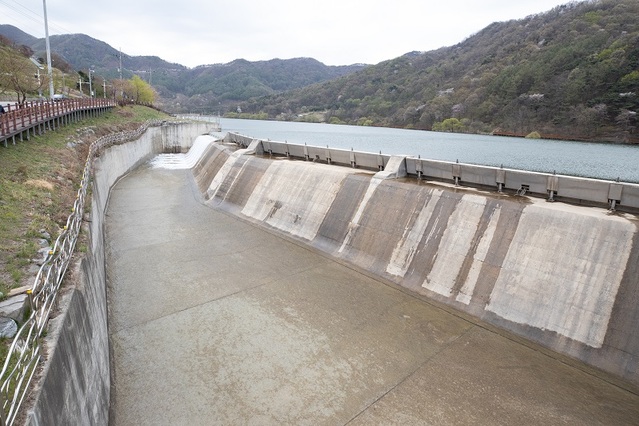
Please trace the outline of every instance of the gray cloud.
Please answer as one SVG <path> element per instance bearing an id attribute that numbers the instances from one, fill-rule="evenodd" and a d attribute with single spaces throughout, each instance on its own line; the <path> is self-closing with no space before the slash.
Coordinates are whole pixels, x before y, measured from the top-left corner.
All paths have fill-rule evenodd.
<path id="1" fill-rule="evenodd" d="M 317 2 L 282 0 L 259 2 L 254 0 L 214 1 L 190 0 L 164 2 L 112 0 L 108 2 L 83 2 L 58 0 L 47 5 L 51 33 L 83 33 L 106 42 L 130 55 L 155 55 L 167 60 L 189 66 L 212 63 L 224 63 L 239 58 L 255 61 L 275 58 L 312 57 L 330 65 L 358 63 L 375 63 L 396 57 L 413 50 L 429 50 L 457 43 L 493 22 L 522 18 L 531 14 L 543 12 L 566 2 L 566 0 L 491 0 L 479 2 L 475 0 L 454 0 L 447 2 L 428 0 L 397 0 L 393 1 L 371 0 L 364 2 L 349 0 L 324 0 Z M 38 37 L 43 37 L 42 4 L 39 0 L 25 0 L 18 5 L 15 0 L 0 0 L 0 23 L 14 25 Z"/>

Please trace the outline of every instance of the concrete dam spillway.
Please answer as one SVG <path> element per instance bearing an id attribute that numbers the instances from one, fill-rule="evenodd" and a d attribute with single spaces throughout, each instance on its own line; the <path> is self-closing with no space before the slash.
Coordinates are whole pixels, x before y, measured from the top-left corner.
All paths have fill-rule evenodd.
<path id="1" fill-rule="evenodd" d="M 192 170 L 198 187 L 208 204 L 291 236 L 377 276 L 587 363 L 637 385 L 639 381 L 639 334 L 636 327 L 639 316 L 639 249 L 636 217 L 631 215 L 611 215 L 605 210 L 462 189 L 446 184 L 427 184 L 408 179 L 392 179 L 370 172 L 309 162 L 257 158 L 245 150 L 233 151 L 212 143 Z"/>
<path id="2" fill-rule="evenodd" d="M 477 189 L 457 187 L 452 183 L 401 177 L 406 160 L 349 152 L 315 154 L 311 147 L 285 146 L 286 153 L 298 149 L 297 155 L 268 155 L 279 149 L 266 141 L 248 140 L 247 148 L 205 135 L 202 125 L 150 129 L 140 140 L 112 147 L 96 159 L 89 252 L 79 271 L 82 284 L 65 296 L 65 315 L 59 319 L 58 341 L 29 419 L 31 424 L 560 424 L 639 424 L 639 270 L 638 224 L 634 215 Z M 624 204 L 637 197 L 625 189 L 613 198 Z M 187 154 L 155 154 L 174 151 L 191 147 Z M 323 163 L 349 164 L 350 168 Z"/>
<path id="3" fill-rule="evenodd" d="M 567 389 L 555 389 L 557 381 L 572 381 L 521 354 L 520 362 L 534 368 L 524 373 L 516 367 L 521 382 L 508 382 L 492 396 L 498 399 L 535 385 L 531 374 L 554 378 L 540 384 L 550 399 L 542 403 L 533 396 L 527 409 L 495 408 L 490 401 L 474 402 L 474 414 L 424 414 L 389 404 L 383 395 L 395 386 L 375 388 L 380 382 L 403 383 L 422 369 L 436 368 L 427 361 L 438 350 L 441 357 L 459 360 L 455 352 L 441 349 L 454 341 L 464 341 L 472 360 L 444 366 L 436 375 L 421 377 L 421 381 L 464 380 L 451 371 L 472 367 L 488 372 L 496 383 L 503 372 L 478 345 L 462 323 L 477 317 L 484 328 L 495 326 L 557 352 L 554 356 L 570 364 L 567 356 L 607 373 L 603 377 L 633 390 L 638 383 L 637 360 L 639 337 L 636 331 L 639 250 L 635 216 L 608 213 L 606 209 L 576 206 L 457 187 L 449 184 L 395 178 L 393 170 L 402 160 L 392 158 L 381 172 L 255 154 L 255 142 L 248 150 L 200 136 L 186 156 L 164 155 L 155 158 L 148 167 L 115 188 L 113 212 L 132 226 L 140 210 L 126 188 L 145 186 L 153 193 L 151 182 L 178 179 L 161 171 L 180 169 L 192 182 L 194 196 L 180 183 L 183 198 L 200 198 L 197 225 L 190 220 L 172 225 L 178 228 L 200 226 L 203 234 L 193 239 L 194 248 L 182 248 L 187 255 L 174 257 L 204 268 L 194 276 L 178 268 L 188 281 L 208 283 L 194 298 L 215 301 L 194 307 L 202 317 L 190 318 L 225 331 L 186 344 L 181 356 L 192 359 L 211 374 L 197 394 L 216 388 L 214 397 L 196 399 L 204 416 L 166 408 L 155 399 L 132 399 L 115 391 L 112 423 L 128 425 L 133 413 L 165 410 L 162 416 L 186 416 L 196 422 L 209 415 L 219 424 L 274 423 L 380 423 L 407 422 L 464 423 L 483 422 L 509 424 L 532 420 L 534 410 L 540 423 L 557 421 L 563 408 L 554 407 L 554 401 Z M 158 338 L 151 324 L 169 317 L 167 308 L 180 293 L 135 283 L 163 281 L 176 274 L 172 263 L 151 276 L 125 251 L 113 251 L 113 275 L 131 274 L 112 290 L 112 337 L 115 387 L 128 387 L 130 375 L 154 376 L 153 368 L 144 368 L 145 375 L 131 368 L 149 360 L 168 369 L 172 366 L 140 349 L 126 350 L 137 342 L 155 344 Z M 341 265 L 452 311 L 452 317 L 424 319 L 425 314 L 379 307 L 390 301 L 368 300 L 377 291 L 337 267 L 308 265 L 306 256 L 278 246 L 292 242 L 337 260 Z M 601 412 L 567 418 L 582 423 L 596 422 L 633 423 L 639 413 L 638 397 L 629 392 L 630 403 L 612 417 L 602 421 Z M 407 336 L 412 343 L 382 333 L 403 335 L 406 322 L 416 317 L 428 333 Z M 159 293 L 146 312 L 129 303 L 139 290 Z M 456 398 L 444 399 L 435 392 L 415 397 L 449 410 L 461 403 Z M 259 227 L 286 239 L 266 244 L 254 234 Z M 326 308 L 320 316 L 331 325 L 305 327 L 319 306 Z M 166 207 L 173 210 L 187 204 L 164 194 Z M 394 376 L 385 371 L 389 362 L 408 368 Z M 175 400 L 183 391 L 161 387 L 169 396 L 164 403 Z M 180 329 L 186 327 L 184 306 L 175 312 Z M 122 242 L 123 229 L 107 232 L 107 238 Z M 361 343 L 370 332 L 382 350 Z M 255 287 L 268 294 L 267 303 L 253 294 Z M 575 407 L 595 403 L 582 395 Z M 181 379 L 171 374 L 165 380 L 177 386 Z M 484 345 L 502 348 L 502 342 L 485 340 Z M 229 217 L 239 217 L 244 225 L 226 223 Z M 490 386 L 482 378 L 468 388 Z M 490 415 L 475 404 L 485 404 L 495 410 Z M 151 257 L 155 242 L 140 251 Z M 327 307 L 325 298 L 345 300 Z M 211 220 L 225 224 L 212 229 L 206 223 Z M 377 377 L 370 383 L 360 377 L 363 373 Z M 360 356 L 370 350 L 371 361 L 361 361 Z M 408 391 L 398 386 L 396 396 L 417 391 Z M 205 211 L 225 213 L 208 219 Z M 156 254 L 166 259 L 174 249 Z M 227 262 L 240 264 L 235 271 Z M 380 356 L 377 350 L 393 352 Z"/>

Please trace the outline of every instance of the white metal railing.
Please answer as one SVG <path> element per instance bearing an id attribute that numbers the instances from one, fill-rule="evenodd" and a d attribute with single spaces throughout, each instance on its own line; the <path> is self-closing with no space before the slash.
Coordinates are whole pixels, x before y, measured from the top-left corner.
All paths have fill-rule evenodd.
<path id="1" fill-rule="evenodd" d="M 93 161 L 101 151 L 115 144 L 137 139 L 150 127 L 161 124 L 161 120 L 148 121 L 136 130 L 112 134 L 100 138 L 92 143 L 84 167 L 82 178 L 72 210 L 63 229 L 39 270 L 32 288 L 27 292 L 30 309 L 29 317 L 19 329 L 10 347 L 0 375 L 0 425 L 9 426 L 13 424 L 27 394 L 37 366 L 42 356 L 41 349 L 41 340 L 45 333 L 51 312 L 56 302 L 56 297 L 74 251 L 81 228 L 87 193 L 90 181 Z"/>

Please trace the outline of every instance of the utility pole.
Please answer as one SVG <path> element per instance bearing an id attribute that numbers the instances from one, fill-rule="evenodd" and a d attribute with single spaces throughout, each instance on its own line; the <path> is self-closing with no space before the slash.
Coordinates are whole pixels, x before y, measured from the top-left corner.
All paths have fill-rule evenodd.
<path id="1" fill-rule="evenodd" d="M 120 92 L 121 99 L 125 98 L 124 97 L 123 88 L 123 83 L 122 78 L 123 80 L 122 57 L 122 53 L 121 48 L 120 46 L 119 53 L 119 67 L 118 72 L 119 70 L 119 80 Z M 114 92 L 114 99 L 115 97 L 115 90 Z"/>
<path id="2" fill-rule="evenodd" d="M 51 53 L 49 37 L 48 24 L 46 2 L 46 0 L 43 0 L 44 17 L 45 29 L 46 50 L 47 62 L 49 81 L 49 99 L 53 99 L 54 91 L 53 72 L 52 68 Z"/>
<path id="3" fill-rule="evenodd" d="M 89 78 L 90 94 L 90 98 L 93 98 L 92 82 L 92 78 L 91 75 L 92 71 L 93 70 L 89 69 Z"/>
<path id="4" fill-rule="evenodd" d="M 106 98 L 106 78 L 105 80 L 103 76 L 103 98 Z"/>
<path id="5" fill-rule="evenodd" d="M 39 66 L 36 70 L 37 74 L 36 73 L 38 84 L 38 93 L 40 98 L 42 98 L 42 91 L 41 82 L 40 69 Z"/>
<path id="6" fill-rule="evenodd" d="M 123 77 L 122 74 L 122 52 L 120 47 L 119 52 L 119 70 L 118 68 L 119 74 L 119 78 L 121 81 Z"/>

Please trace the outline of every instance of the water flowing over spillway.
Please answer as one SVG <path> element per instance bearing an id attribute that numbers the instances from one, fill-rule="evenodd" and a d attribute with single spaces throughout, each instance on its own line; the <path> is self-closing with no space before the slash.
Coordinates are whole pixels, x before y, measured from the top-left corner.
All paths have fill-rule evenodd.
<path id="1" fill-rule="evenodd" d="M 151 160 L 151 166 L 166 169 L 190 169 L 194 167 L 200 159 L 204 152 L 214 140 L 214 138 L 210 136 L 200 136 L 194 141 L 193 145 L 186 154 L 176 153 L 178 154 L 160 154 Z"/>

